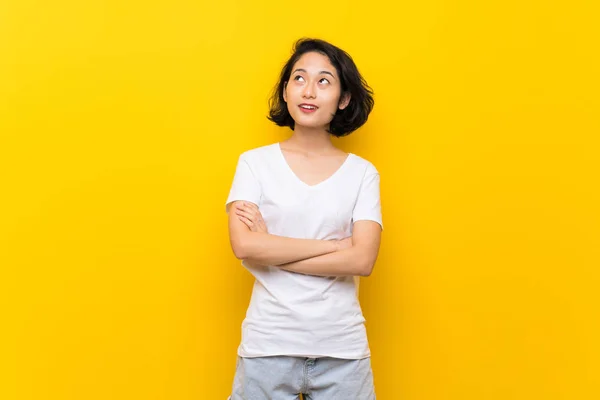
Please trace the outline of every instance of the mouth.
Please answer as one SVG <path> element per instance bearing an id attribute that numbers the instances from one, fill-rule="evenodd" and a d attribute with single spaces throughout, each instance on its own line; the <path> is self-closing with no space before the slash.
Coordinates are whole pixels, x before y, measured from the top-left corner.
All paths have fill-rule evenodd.
<path id="1" fill-rule="evenodd" d="M 315 112 L 318 108 L 318 107 L 312 104 L 303 103 L 298 106 L 302 112 L 306 113 L 310 113 Z"/>

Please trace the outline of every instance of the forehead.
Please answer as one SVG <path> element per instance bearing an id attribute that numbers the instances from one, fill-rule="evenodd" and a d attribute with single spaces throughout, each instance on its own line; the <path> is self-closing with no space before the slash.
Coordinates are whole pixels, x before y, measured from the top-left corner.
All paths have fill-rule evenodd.
<path id="1" fill-rule="evenodd" d="M 309 52 L 302 55 L 294 65 L 292 71 L 296 70 L 298 68 L 304 69 L 309 72 L 328 71 L 335 75 L 337 71 L 330 61 L 326 55 L 316 52 Z"/>

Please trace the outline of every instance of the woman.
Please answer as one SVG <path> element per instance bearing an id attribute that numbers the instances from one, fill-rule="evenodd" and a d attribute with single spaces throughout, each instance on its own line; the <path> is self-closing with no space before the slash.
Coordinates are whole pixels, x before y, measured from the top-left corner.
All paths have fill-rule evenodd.
<path id="1" fill-rule="evenodd" d="M 331 136 L 341 137 L 350 134 L 365 123 L 373 107 L 372 91 L 361 76 L 350 56 L 342 50 L 322 40 L 302 39 L 295 44 L 292 55 L 284 67 L 270 103 L 269 119 L 278 125 L 290 127 L 294 134 L 287 140 L 249 150 L 240 155 L 226 206 L 229 217 L 230 242 L 235 255 L 256 278 L 249 307 L 243 324 L 231 399 L 298 399 L 301 395 L 308 400 L 356 399 L 365 400 L 375 399 L 369 349 L 362 311 L 357 297 L 358 277 L 370 275 L 377 257 L 383 227 L 379 194 L 379 173 L 372 163 L 357 155 L 339 150 L 332 144 Z"/>

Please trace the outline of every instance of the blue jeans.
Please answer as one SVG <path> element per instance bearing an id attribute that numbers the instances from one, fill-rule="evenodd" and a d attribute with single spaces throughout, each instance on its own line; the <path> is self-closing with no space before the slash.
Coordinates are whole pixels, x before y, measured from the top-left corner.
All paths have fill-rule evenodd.
<path id="1" fill-rule="evenodd" d="M 370 358 L 352 360 L 326 357 L 314 358 L 283 356 L 275 356 L 252 358 L 246 358 L 238 356 L 232 392 L 228 400 L 298 400 L 301 392 L 305 400 L 375 400 L 374 386 Z"/>

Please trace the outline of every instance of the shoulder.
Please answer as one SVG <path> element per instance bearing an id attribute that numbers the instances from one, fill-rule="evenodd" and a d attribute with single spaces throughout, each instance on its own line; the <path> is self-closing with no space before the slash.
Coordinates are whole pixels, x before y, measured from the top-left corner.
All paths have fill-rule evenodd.
<path id="1" fill-rule="evenodd" d="M 275 150 L 278 143 L 275 143 L 266 145 L 250 149 L 249 149 L 241 153 L 239 157 L 240 159 L 252 164 L 259 162 L 268 158 L 275 154 L 274 150 Z"/>
<path id="2" fill-rule="evenodd" d="M 375 165 L 370 161 L 369 160 L 358 155 L 353 153 L 351 153 L 352 158 L 353 157 L 355 161 L 355 165 L 363 172 L 363 176 L 367 176 L 375 174 L 379 175 L 379 172 Z"/>

